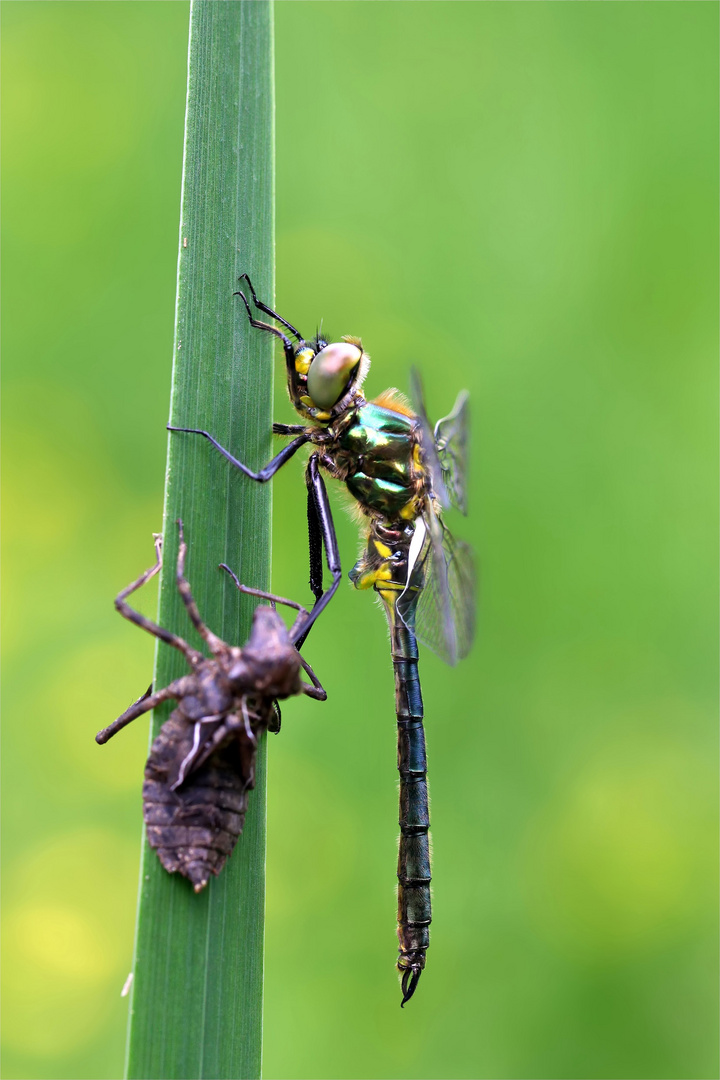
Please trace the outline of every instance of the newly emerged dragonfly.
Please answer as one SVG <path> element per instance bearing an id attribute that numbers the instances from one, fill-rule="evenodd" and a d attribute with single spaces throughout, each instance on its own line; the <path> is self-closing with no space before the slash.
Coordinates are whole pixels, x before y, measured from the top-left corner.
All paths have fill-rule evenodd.
<path id="1" fill-rule="evenodd" d="M 441 514 L 449 505 L 466 512 L 466 462 L 469 395 L 461 393 L 451 414 L 432 429 L 426 415 L 419 378 L 413 373 L 414 410 L 397 390 L 388 390 L 373 401 L 367 401 L 361 390 L 370 364 L 359 338 L 347 337 L 332 343 L 319 334 L 307 341 L 294 326 L 258 299 L 248 276 L 243 275 L 255 308 L 279 323 L 282 328 L 256 318 L 244 292 L 239 292 L 252 326 L 279 337 L 284 349 L 289 397 L 305 423 L 300 425 L 273 424 L 273 433 L 295 437 L 264 469 L 254 473 L 203 429 L 170 426 L 170 430 L 203 435 L 237 468 L 254 480 L 265 483 L 306 443 L 313 447 L 306 469 L 310 542 L 310 584 L 316 599 L 311 620 L 322 610 L 338 587 L 341 571 L 328 500 L 320 469 L 344 483 L 357 501 L 366 523 L 367 548 L 349 575 L 357 589 L 374 588 L 382 599 L 389 623 L 395 679 L 400 783 L 400 837 L 398 871 L 398 958 L 404 1005 L 413 994 L 425 965 L 431 919 L 429 825 L 423 709 L 418 672 L 418 640 L 452 665 L 467 654 L 473 639 L 475 575 L 471 548 L 449 534 Z M 322 543 L 334 581 L 327 591 L 323 590 Z"/>
<path id="2" fill-rule="evenodd" d="M 249 791 L 254 787 L 258 739 L 265 730 L 279 730 L 280 715 L 276 700 L 302 693 L 319 700 L 326 700 L 325 691 L 294 645 L 310 616 L 298 603 L 241 585 L 232 571 L 222 564 L 242 592 L 296 609 L 298 614 L 290 632 L 273 606 L 256 607 L 249 641 L 242 648 L 226 644 L 203 623 L 183 571 L 187 548 L 179 520 L 180 543 L 177 564 L 177 586 L 192 623 L 208 646 L 212 658 L 207 658 L 181 638 L 159 626 L 129 606 L 126 598 L 155 576 L 162 566 L 160 536 L 155 536 L 157 562 L 116 597 L 116 608 L 124 617 L 180 651 L 193 671 L 152 694 L 151 689 L 95 738 L 104 744 L 127 724 L 170 698 L 179 702 L 153 742 L 146 765 L 143 792 L 143 814 L 149 841 L 168 873 L 178 872 L 189 879 L 197 893 L 205 887 L 211 874 L 219 874 L 243 829 Z M 300 679 L 303 668 L 310 678 L 311 685 Z"/>

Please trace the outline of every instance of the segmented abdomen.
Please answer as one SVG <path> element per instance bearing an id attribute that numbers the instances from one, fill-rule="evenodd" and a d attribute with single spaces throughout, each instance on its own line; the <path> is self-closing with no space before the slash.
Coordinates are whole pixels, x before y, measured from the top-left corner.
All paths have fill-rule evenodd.
<path id="1" fill-rule="evenodd" d="M 230 741 L 216 750 L 204 765 L 190 774 L 181 786 L 173 791 L 171 787 L 179 773 L 180 764 L 191 750 L 194 726 L 176 709 L 154 741 L 146 764 L 143 791 L 143 813 L 150 845 L 155 849 L 162 864 L 168 872 L 178 872 L 190 880 L 197 893 L 205 886 L 211 874 L 219 874 L 243 829 L 249 791 L 254 787 L 256 748 L 244 731 L 235 733 Z"/>
<path id="2" fill-rule="evenodd" d="M 412 996 L 425 965 L 431 919 L 429 820 L 426 755 L 423 722 L 423 706 L 418 673 L 418 643 L 411 632 L 395 618 L 391 626 L 391 636 L 395 677 L 398 739 L 398 768 L 400 776 L 400 834 L 398 868 L 398 928 L 399 950 L 398 967 L 402 973 L 403 1004 Z"/>

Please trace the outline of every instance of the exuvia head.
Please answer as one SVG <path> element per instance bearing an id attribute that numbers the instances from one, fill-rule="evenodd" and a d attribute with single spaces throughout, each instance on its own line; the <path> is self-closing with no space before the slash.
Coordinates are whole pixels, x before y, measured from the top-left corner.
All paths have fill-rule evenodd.
<path id="1" fill-rule="evenodd" d="M 242 649 L 235 647 L 231 648 L 231 660 L 227 675 L 232 688 L 236 693 L 251 689 L 266 696 L 282 699 L 300 692 L 300 658 L 290 639 L 283 620 L 273 608 L 259 605 L 254 612 L 251 633 L 247 643 Z"/>

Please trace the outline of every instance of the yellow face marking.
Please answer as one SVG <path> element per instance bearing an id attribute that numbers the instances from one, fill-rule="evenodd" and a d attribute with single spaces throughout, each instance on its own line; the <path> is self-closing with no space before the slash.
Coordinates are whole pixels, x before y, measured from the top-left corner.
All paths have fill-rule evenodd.
<path id="1" fill-rule="evenodd" d="M 329 420 L 331 415 L 330 412 L 318 409 L 313 400 L 308 395 L 304 395 L 299 398 L 300 403 L 304 406 L 309 415 L 314 419 L 322 422 Z"/>
<path id="2" fill-rule="evenodd" d="M 310 349 L 301 349 L 295 357 L 295 368 L 296 372 L 302 375 L 307 375 L 311 363 L 314 357 L 314 352 Z"/>
<path id="3" fill-rule="evenodd" d="M 381 555 L 382 558 L 387 559 L 391 557 L 392 553 L 391 549 L 386 545 L 374 538 L 373 542 L 377 552 Z"/>

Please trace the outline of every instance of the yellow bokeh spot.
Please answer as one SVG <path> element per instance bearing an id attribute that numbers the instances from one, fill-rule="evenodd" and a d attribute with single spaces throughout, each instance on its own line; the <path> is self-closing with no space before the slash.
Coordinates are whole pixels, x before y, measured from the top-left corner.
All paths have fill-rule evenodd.
<path id="1" fill-rule="evenodd" d="M 30 851 L 7 870 L 3 925 L 3 963 L 4 1043 L 15 1051 L 50 1058 L 77 1050 L 115 1010 L 127 1008 L 118 997 L 131 965 L 139 848 L 108 829 L 88 828 L 57 836 Z"/>
<path id="2" fill-rule="evenodd" d="M 60 974 L 66 981 L 78 984 L 94 984 L 103 979 L 113 968 L 115 957 L 110 954 L 106 946 L 107 935 L 97 918 L 72 908 L 39 903 L 14 912 L 6 912 L 4 933 L 6 960 L 11 958 L 23 965 L 29 965 L 53 978 Z"/>

